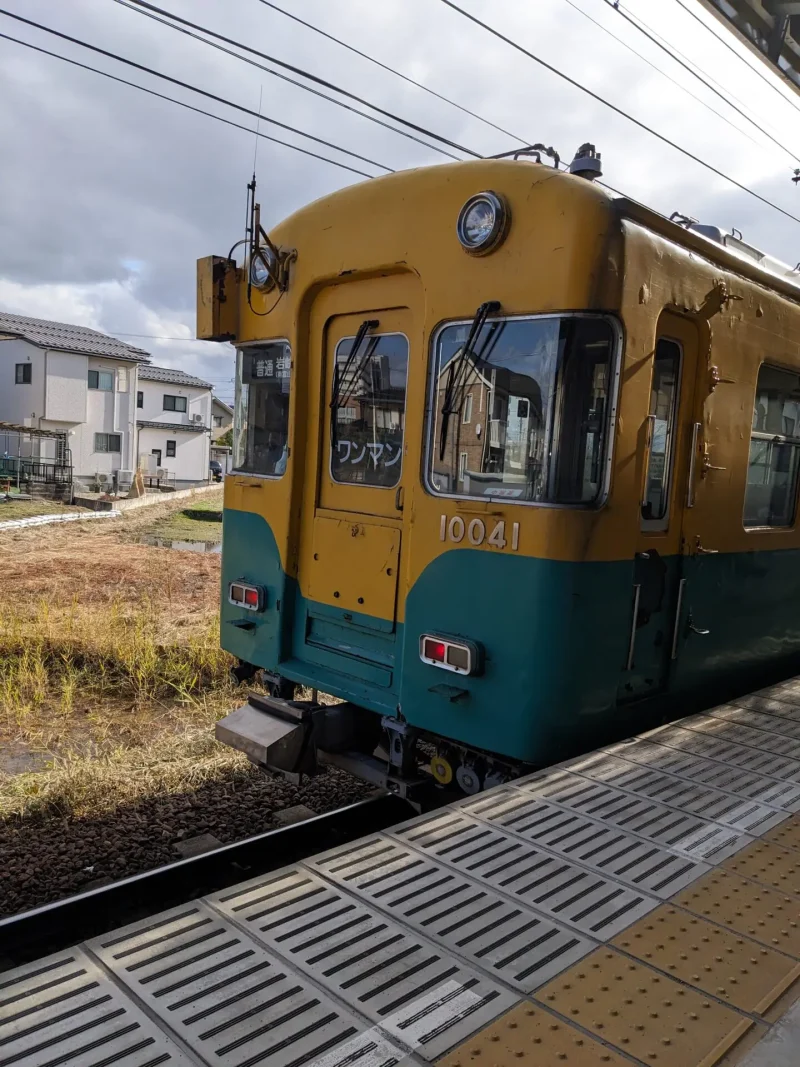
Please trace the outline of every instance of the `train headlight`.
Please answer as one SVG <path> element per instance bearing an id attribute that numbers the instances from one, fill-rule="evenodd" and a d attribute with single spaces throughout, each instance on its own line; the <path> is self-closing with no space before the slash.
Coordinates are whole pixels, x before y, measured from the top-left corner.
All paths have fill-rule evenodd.
<path id="1" fill-rule="evenodd" d="M 485 191 L 470 198 L 461 209 L 457 222 L 457 236 L 463 248 L 469 253 L 475 255 L 484 255 L 498 247 L 507 233 L 509 221 L 509 211 L 503 199 L 494 192 Z"/>
<path id="2" fill-rule="evenodd" d="M 256 287 L 264 291 L 268 291 L 275 287 L 278 270 L 278 264 L 275 255 L 271 249 L 265 246 L 258 249 L 251 262 L 250 273 L 250 282 Z"/>

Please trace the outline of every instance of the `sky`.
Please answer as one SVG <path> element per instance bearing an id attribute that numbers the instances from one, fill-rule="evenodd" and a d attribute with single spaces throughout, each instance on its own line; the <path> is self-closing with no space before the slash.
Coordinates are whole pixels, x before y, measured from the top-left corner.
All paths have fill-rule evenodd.
<path id="1" fill-rule="evenodd" d="M 378 176 L 382 169 L 270 125 L 270 117 L 396 170 L 451 161 L 446 156 L 154 20 L 118 0 L 0 0 L 0 31 L 242 124 L 243 131 L 0 37 L 0 310 L 90 326 L 147 349 L 155 362 L 202 376 L 228 402 L 234 393 L 232 347 L 194 341 L 195 260 L 207 254 L 224 254 L 243 236 L 246 186 L 254 167 L 256 119 L 8 17 L 10 12 L 120 55 L 263 115 L 259 130 Z M 157 0 L 161 8 L 301 68 L 485 156 L 537 141 L 554 146 L 567 162 L 581 142 L 594 142 L 602 155 L 605 182 L 668 215 L 677 210 L 709 223 L 741 230 L 747 241 L 794 265 L 800 258 L 800 225 L 685 156 L 436 0 L 276 0 L 277 5 L 488 120 L 483 122 L 355 55 L 260 0 Z M 594 0 L 459 0 L 459 4 L 596 94 L 800 219 L 800 187 L 790 180 L 800 161 L 800 98 L 730 35 L 735 55 L 673 0 Z M 258 138 L 257 169 L 263 223 L 268 227 L 309 201 L 366 178 Z M 642 25 L 715 83 L 724 100 L 705 87 L 644 35 Z M 682 2 L 718 33 L 721 26 L 696 0 Z"/>

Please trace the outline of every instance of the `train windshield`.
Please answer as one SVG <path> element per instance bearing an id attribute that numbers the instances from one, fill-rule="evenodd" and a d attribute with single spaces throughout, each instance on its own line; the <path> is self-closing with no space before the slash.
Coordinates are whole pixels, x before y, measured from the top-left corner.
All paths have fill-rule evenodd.
<path id="1" fill-rule="evenodd" d="M 608 320 L 598 316 L 574 315 L 488 321 L 465 359 L 463 350 L 470 324 L 449 325 L 440 331 L 435 344 L 429 471 L 429 483 L 433 491 L 449 495 L 504 498 L 537 503 L 590 505 L 602 496 L 609 441 L 609 416 L 616 334 Z M 442 426 L 445 403 L 454 414 Z"/>
<path id="2" fill-rule="evenodd" d="M 264 342 L 237 351 L 237 364 L 234 432 L 234 466 L 237 471 L 279 477 L 285 472 L 288 455 L 289 409 L 291 374 L 291 356 L 288 342 Z"/>

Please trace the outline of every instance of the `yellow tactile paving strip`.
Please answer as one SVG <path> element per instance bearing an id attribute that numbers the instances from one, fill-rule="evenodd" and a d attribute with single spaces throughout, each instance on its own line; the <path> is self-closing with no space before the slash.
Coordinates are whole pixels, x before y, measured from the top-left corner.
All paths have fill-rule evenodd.
<path id="1" fill-rule="evenodd" d="M 663 906 L 616 938 L 613 944 L 621 950 L 637 957 L 647 964 L 666 972 L 674 978 L 746 1012 L 763 1014 L 800 976 L 800 962 L 754 941 L 671 906 Z"/>
<path id="2" fill-rule="evenodd" d="M 784 893 L 800 897 L 800 853 L 771 841 L 758 840 L 722 863 L 724 868 L 746 878 L 752 879 Z"/>
<path id="3" fill-rule="evenodd" d="M 705 918 L 800 959 L 800 900 L 719 869 L 704 876 L 675 898 L 677 904 Z"/>
<path id="4" fill-rule="evenodd" d="M 764 835 L 764 840 L 768 840 L 773 841 L 785 847 L 800 851 L 800 816 L 793 815 L 782 822 Z"/>
<path id="5" fill-rule="evenodd" d="M 565 1023 L 556 1016 L 538 1007 L 529 1004 L 518 1006 L 438 1062 L 443 1067 L 505 1067 L 512 1064 L 518 1067 L 547 1067 L 564 1064 L 568 1067 L 630 1067 L 630 1060 L 588 1035 Z"/>

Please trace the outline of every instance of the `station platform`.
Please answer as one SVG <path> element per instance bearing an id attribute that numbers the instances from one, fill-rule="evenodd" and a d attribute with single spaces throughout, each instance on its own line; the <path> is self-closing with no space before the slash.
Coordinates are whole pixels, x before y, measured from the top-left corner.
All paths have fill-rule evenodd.
<path id="1" fill-rule="evenodd" d="M 434 1064 L 444 1067 L 700 1067 L 798 1067 L 800 1061 L 800 680 L 794 680 L 465 800 L 292 866 L 203 898 L 0 975 L 0 1067 L 204 1065 L 208 1067 L 386 1067 Z"/>

